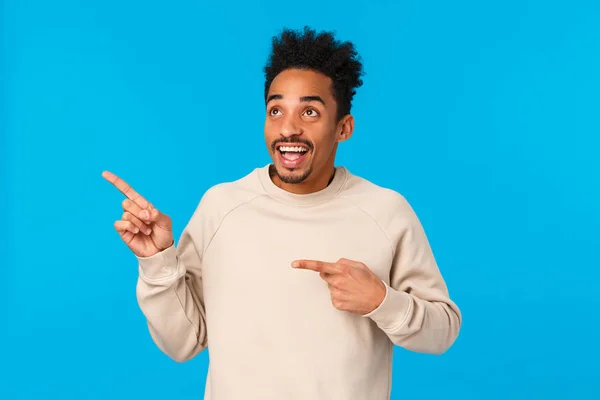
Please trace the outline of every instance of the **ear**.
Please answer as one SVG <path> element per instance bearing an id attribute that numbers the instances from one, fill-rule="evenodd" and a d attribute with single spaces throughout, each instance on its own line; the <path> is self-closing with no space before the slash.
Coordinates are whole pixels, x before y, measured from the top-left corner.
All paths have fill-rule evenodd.
<path id="1" fill-rule="evenodd" d="M 354 128 L 354 119 L 352 115 L 348 114 L 341 119 L 338 123 L 338 133 L 336 139 L 337 143 L 348 140 L 352 136 Z"/>

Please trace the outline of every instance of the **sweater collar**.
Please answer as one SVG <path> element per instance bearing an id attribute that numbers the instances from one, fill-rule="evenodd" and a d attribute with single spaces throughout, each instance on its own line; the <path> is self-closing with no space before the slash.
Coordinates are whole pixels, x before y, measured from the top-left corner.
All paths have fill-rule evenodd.
<path id="1" fill-rule="evenodd" d="M 289 192 L 275 185 L 270 175 L 270 169 L 274 164 L 268 164 L 263 167 L 258 169 L 258 175 L 263 187 L 269 196 L 286 203 L 296 205 L 312 205 L 325 202 L 335 197 L 342 189 L 349 175 L 347 169 L 343 167 L 335 167 L 335 172 L 333 178 L 327 187 L 319 191 L 308 194 L 297 194 Z"/>

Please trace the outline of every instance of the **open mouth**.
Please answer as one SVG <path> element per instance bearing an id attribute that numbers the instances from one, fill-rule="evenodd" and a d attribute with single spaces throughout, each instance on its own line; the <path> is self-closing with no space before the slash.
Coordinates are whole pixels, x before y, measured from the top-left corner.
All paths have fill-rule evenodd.
<path id="1" fill-rule="evenodd" d="M 308 148 L 304 146 L 300 146 L 280 145 L 277 149 L 280 156 L 280 160 L 285 167 L 292 168 L 298 167 L 305 158 L 308 153 Z"/>
<path id="2" fill-rule="evenodd" d="M 300 146 L 279 146 L 278 150 L 284 159 L 288 160 L 293 161 L 298 159 L 305 155 L 308 151 L 308 149 L 304 147 Z"/>

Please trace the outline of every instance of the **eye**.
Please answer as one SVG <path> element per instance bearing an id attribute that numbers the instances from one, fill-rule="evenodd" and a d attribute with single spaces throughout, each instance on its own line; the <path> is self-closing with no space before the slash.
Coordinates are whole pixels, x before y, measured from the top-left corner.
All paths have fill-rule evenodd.
<path id="1" fill-rule="evenodd" d="M 305 111 L 305 115 L 309 117 L 315 117 L 319 115 L 319 113 L 314 109 L 310 108 Z"/>
<path id="2" fill-rule="evenodd" d="M 275 108 L 274 108 L 269 111 L 269 115 L 274 116 L 280 115 L 281 111 L 279 109 Z"/>

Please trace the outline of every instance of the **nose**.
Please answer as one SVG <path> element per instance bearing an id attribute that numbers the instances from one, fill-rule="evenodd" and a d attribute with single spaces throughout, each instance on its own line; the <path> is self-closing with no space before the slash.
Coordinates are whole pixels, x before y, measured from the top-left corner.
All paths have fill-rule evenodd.
<path id="1" fill-rule="evenodd" d="M 285 116 L 283 121 L 281 125 L 280 134 L 284 137 L 288 138 L 289 137 L 301 135 L 302 131 L 300 126 L 295 119 L 293 115 Z"/>

